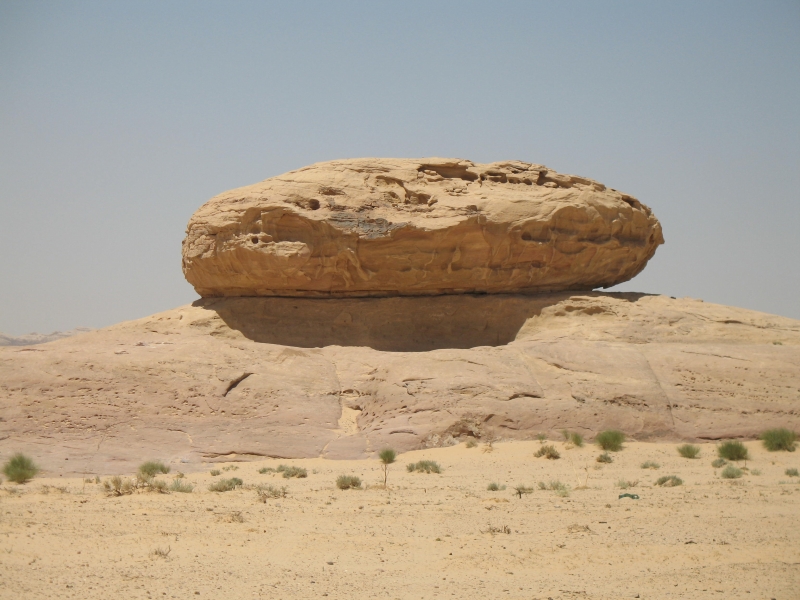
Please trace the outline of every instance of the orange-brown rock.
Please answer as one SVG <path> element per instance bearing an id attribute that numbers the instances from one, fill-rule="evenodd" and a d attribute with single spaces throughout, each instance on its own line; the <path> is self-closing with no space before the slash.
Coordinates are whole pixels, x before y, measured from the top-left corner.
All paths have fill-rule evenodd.
<path id="1" fill-rule="evenodd" d="M 369 158 L 320 163 L 224 193 L 210 200 L 191 217 L 183 247 L 183 271 L 200 296 L 377 296 L 470 293 L 544 292 L 608 287 L 631 278 L 642 270 L 663 240 L 660 224 L 649 208 L 632 197 L 587 178 L 561 174 L 543 166 L 516 161 L 480 164 L 458 159 L 383 159 Z"/>

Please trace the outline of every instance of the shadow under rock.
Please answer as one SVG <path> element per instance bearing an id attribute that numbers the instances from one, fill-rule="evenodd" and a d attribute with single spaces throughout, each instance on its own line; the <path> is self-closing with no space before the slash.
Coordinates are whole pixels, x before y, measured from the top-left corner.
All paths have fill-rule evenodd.
<path id="1" fill-rule="evenodd" d="M 242 333 L 247 338 L 256 342 L 307 348 L 331 346 L 360 346 L 382 351 L 418 352 L 449 348 L 465 349 L 480 346 L 501 346 L 513 341 L 527 320 L 541 313 L 543 309 L 575 296 L 609 296 L 634 302 L 643 294 L 630 294 L 587 292 L 567 292 L 547 295 L 457 295 L 372 298 L 319 299 L 315 298 L 255 297 L 202 298 L 192 305 L 214 311 L 227 326 Z"/>

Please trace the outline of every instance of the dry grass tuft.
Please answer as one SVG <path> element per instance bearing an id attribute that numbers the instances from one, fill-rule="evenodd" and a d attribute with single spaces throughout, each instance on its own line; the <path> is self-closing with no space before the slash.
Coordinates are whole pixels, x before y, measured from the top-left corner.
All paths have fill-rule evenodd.
<path id="1" fill-rule="evenodd" d="M 553 445 L 542 445 L 534 454 L 535 458 L 544 457 L 548 459 L 559 459 L 560 455 L 556 449 Z"/>

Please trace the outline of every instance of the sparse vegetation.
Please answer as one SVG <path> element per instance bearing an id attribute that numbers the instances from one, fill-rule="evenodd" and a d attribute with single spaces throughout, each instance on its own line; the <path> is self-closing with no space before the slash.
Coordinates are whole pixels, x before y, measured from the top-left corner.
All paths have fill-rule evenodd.
<path id="1" fill-rule="evenodd" d="M 340 475 L 336 481 L 336 485 L 339 489 L 343 490 L 352 489 L 361 489 L 361 480 L 357 476 L 351 475 Z"/>
<path id="2" fill-rule="evenodd" d="M 497 534 L 499 533 L 506 534 L 510 534 L 511 532 L 510 528 L 506 525 L 500 526 L 495 526 L 489 525 L 486 530 L 483 531 L 483 533 Z"/>
<path id="3" fill-rule="evenodd" d="M 523 495 L 529 494 L 533 493 L 534 489 L 535 488 L 524 485 L 519 485 L 514 488 L 515 492 L 519 497 L 521 499 Z"/>
<path id="4" fill-rule="evenodd" d="M 279 465 L 276 471 L 282 473 L 284 478 L 307 478 L 307 469 L 300 467 L 283 465 Z"/>
<path id="5" fill-rule="evenodd" d="M 536 435 L 536 439 L 541 443 L 545 443 L 543 442 L 547 440 L 547 438 L 546 434 L 542 433 L 540 433 Z"/>
<path id="6" fill-rule="evenodd" d="M 542 445 L 534 454 L 535 458 L 544 457 L 548 459 L 560 459 L 560 454 L 553 445 Z"/>
<path id="7" fill-rule="evenodd" d="M 747 449 L 741 442 L 732 440 L 724 442 L 717 447 L 718 457 L 731 461 L 747 460 L 750 457 Z"/>
<path id="8" fill-rule="evenodd" d="M 104 490 L 111 496 L 119 496 L 132 494 L 136 491 L 137 487 L 135 482 L 129 479 L 124 479 L 118 476 L 114 476 L 103 482 Z"/>
<path id="9" fill-rule="evenodd" d="M 278 471 L 275 468 L 263 467 L 257 471 L 259 472 L 257 473 L 261 474 L 274 473 Z"/>
<path id="10" fill-rule="evenodd" d="M 379 452 L 379 460 L 381 461 L 384 473 L 384 488 L 387 484 L 388 470 L 388 466 L 394 463 L 396 459 L 396 452 L 390 448 L 386 448 Z"/>
<path id="11" fill-rule="evenodd" d="M 785 451 L 794 452 L 797 439 L 795 432 L 785 428 L 769 429 L 763 432 L 760 437 L 765 447 L 768 451 Z"/>
<path id="12" fill-rule="evenodd" d="M 713 468 L 720 468 L 724 466 L 729 463 L 723 458 L 717 458 L 711 463 Z"/>
<path id="13" fill-rule="evenodd" d="M 441 467 L 437 462 L 428 460 L 422 460 L 415 463 L 409 463 L 407 466 L 407 472 L 415 472 L 434 473 L 438 474 L 441 473 Z"/>
<path id="14" fill-rule="evenodd" d="M 584 443 L 584 440 L 582 435 L 578 433 L 572 432 L 570 435 L 569 441 L 576 447 L 582 447 Z"/>
<path id="15" fill-rule="evenodd" d="M 787 468 L 785 471 L 785 475 L 791 477 L 796 477 L 800 476 L 800 473 L 797 468 Z"/>
<path id="16" fill-rule="evenodd" d="M 671 475 L 661 477 L 655 481 L 655 486 L 670 487 L 674 487 L 679 486 L 683 484 L 683 480 L 676 476 Z"/>
<path id="17" fill-rule="evenodd" d="M 553 480 L 548 483 L 540 482 L 538 484 L 538 488 L 541 490 L 548 490 L 555 491 L 557 495 L 563 497 L 567 497 L 569 494 L 569 490 L 567 486 L 561 482 L 557 480 Z"/>
<path id="18" fill-rule="evenodd" d="M 227 472 L 228 471 L 234 471 L 239 469 L 239 467 L 235 465 L 229 465 L 224 467 L 223 466 L 222 470 Z"/>
<path id="19" fill-rule="evenodd" d="M 221 479 L 217 481 L 210 485 L 208 489 L 215 492 L 224 492 L 231 491 L 243 485 L 242 479 L 235 477 L 227 479 Z"/>
<path id="20" fill-rule="evenodd" d="M 613 458 L 606 452 L 605 452 L 601 454 L 596 458 L 596 462 L 601 463 L 611 463 L 613 462 Z"/>
<path id="21" fill-rule="evenodd" d="M 729 464 L 724 468 L 720 474 L 721 477 L 727 479 L 736 479 L 741 478 L 743 474 L 743 470 L 733 465 Z"/>
<path id="22" fill-rule="evenodd" d="M 163 462 L 154 460 L 155 461 L 148 461 L 140 465 L 138 471 L 142 476 L 151 477 L 151 478 L 159 474 L 166 474 L 170 472 L 170 467 L 164 464 Z"/>
<path id="23" fill-rule="evenodd" d="M 677 447 L 678 454 L 685 458 L 694 459 L 698 457 L 700 453 L 700 447 L 695 445 L 689 444 L 684 444 Z"/>
<path id="24" fill-rule="evenodd" d="M 466 442 L 465 444 L 466 448 L 473 448 L 477 446 L 478 445 L 476 440 L 475 439 L 470 437 Z"/>
<path id="25" fill-rule="evenodd" d="M 279 487 L 268 485 L 266 486 L 257 486 L 255 489 L 258 498 L 260 502 L 265 503 L 270 499 L 286 498 L 289 489 L 285 486 Z"/>
<path id="26" fill-rule="evenodd" d="M 660 468 L 660 464 L 656 462 L 648 460 L 644 462 L 639 466 L 643 469 L 651 469 L 655 470 Z"/>
<path id="27" fill-rule="evenodd" d="M 190 493 L 194 490 L 194 485 L 188 482 L 178 478 L 175 478 L 169 488 L 169 490 L 173 492 L 184 493 Z"/>
<path id="28" fill-rule="evenodd" d="M 501 485 L 494 482 L 493 482 L 489 484 L 488 483 L 487 490 L 490 491 L 501 491 L 506 489 L 506 485 Z"/>
<path id="29" fill-rule="evenodd" d="M 638 486 L 639 480 L 627 480 L 621 479 L 617 482 L 617 486 L 622 489 L 627 489 Z"/>
<path id="30" fill-rule="evenodd" d="M 221 475 L 221 471 L 217 469 L 214 469 L 210 471 L 211 476 L 217 476 Z"/>
<path id="31" fill-rule="evenodd" d="M 157 548 L 151 552 L 152 555 L 157 558 L 162 558 L 167 559 L 171 551 L 171 547 L 167 547 L 169 548 L 165 550 L 161 548 Z"/>
<path id="32" fill-rule="evenodd" d="M 613 451 L 615 452 L 620 451 L 625 440 L 625 435 L 623 432 L 616 430 L 607 430 L 600 433 L 596 436 L 595 441 L 604 451 Z"/>
<path id="33" fill-rule="evenodd" d="M 23 484 L 29 481 L 39 472 L 39 468 L 35 465 L 31 458 L 21 453 L 17 453 L 10 458 L 4 466 L 3 473 L 7 476 L 9 480 L 19 484 Z"/>

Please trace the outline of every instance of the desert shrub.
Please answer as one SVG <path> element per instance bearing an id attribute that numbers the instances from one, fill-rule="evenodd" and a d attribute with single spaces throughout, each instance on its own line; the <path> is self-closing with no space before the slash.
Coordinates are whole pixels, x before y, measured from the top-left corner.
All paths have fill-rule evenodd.
<path id="1" fill-rule="evenodd" d="M 277 472 L 283 473 L 283 478 L 307 478 L 307 470 L 304 468 L 294 466 L 278 465 Z"/>
<path id="2" fill-rule="evenodd" d="M 3 471 L 10 481 L 20 484 L 24 484 L 35 476 L 40 471 L 31 458 L 21 453 L 17 453 L 10 458 L 4 466 Z"/>
<path id="3" fill-rule="evenodd" d="M 676 476 L 672 475 L 670 476 L 663 476 L 656 480 L 655 485 L 665 487 L 674 487 L 682 485 L 684 481 Z"/>
<path id="4" fill-rule="evenodd" d="M 601 463 L 613 463 L 613 459 L 607 452 L 603 452 L 605 453 L 601 454 L 596 458 L 596 462 Z"/>
<path id="5" fill-rule="evenodd" d="M 119 496 L 133 494 L 137 488 L 135 482 L 129 479 L 124 479 L 118 476 L 115 476 L 103 482 L 103 486 L 108 495 L 113 496 Z"/>
<path id="6" fill-rule="evenodd" d="M 160 461 L 147 461 L 139 466 L 139 473 L 144 476 L 153 477 L 159 474 L 168 474 L 171 468 Z"/>
<path id="7" fill-rule="evenodd" d="M 769 429 L 762 433 L 760 437 L 765 447 L 769 451 L 785 451 L 794 452 L 797 440 L 797 435 L 792 431 L 785 428 Z"/>
<path id="8" fill-rule="evenodd" d="M 466 448 L 473 448 L 477 446 L 477 441 L 473 438 L 469 438 L 466 442 L 465 444 Z"/>
<path id="9" fill-rule="evenodd" d="M 649 461 L 644 462 L 639 466 L 643 469 L 658 469 L 660 468 L 660 464 L 656 462 L 647 460 Z"/>
<path id="10" fill-rule="evenodd" d="M 162 548 L 157 548 L 151 552 L 151 555 L 157 558 L 162 558 L 167 559 L 171 551 L 171 547 L 167 547 L 169 548 L 165 550 Z"/>
<path id="11" fill-rule="evenodd" d="M 604 451 L 619 451 L 622 449 L 622 445 L 625 440 L 625 435 L 623 432 L 616 430 L 607 430 L 600 433 L 596 436 L 595 441 Z"/>
<path id="12" fill-rule="evenodd" d="M 762 473 L 760 469 L 754 469 L 750 471 L 751 474 L 755 476 L 759 476 L 763 474 Z"/>
<path id="13" fill-rule="evenodd" d="M 257 471 L 261 474 L 273 473 L 277 472 L 276 469 L 267 467 L 263 467 Z"/>
<path id="14" fill-rule="evenodd" d="M 339 489 L 343 490 L 352 489 L 361 489 L 361 480 L 357 476 L 351 475 L 340 475 L 336 481 L 336 485 Z"/>
<path id="15" fill-rule="evenodd" d="M 214 469 L 210 471 L 211 476 L 219 476 L 221 473 L 221 471 L 217 469 Z"/>
<path id="16" fill-rule="evenodd" d="M 220 492 L 225 492 L 233 490 L 243 485 L 243 481 L 239 478 L 234 477 L 227 479 L 221 479 L 215 482 L 209 486 L 209 491 Z"/>
<path id="17" fill-rule="evenodd" d="M 727 441 L 720 444 L 717 448 L 718 457 L 731 461 L 747 460 L 749 456 L 747 448 L 740 441 Z"/>
<path id="18" fill-rule="evenodd" d="M 259 486 L 255 488 L 259 501 L 265 503 L 270 499 L 285 498 L 288 492 L 287 486 L 278 487 L 270 485 L 265 486 Z"/>
<path id="19" fill-rule="evenodd" d="M 684 444 L 677 447 L 678 454 L 685 458 L 694 459 L 698 457 L 700 453 L 700 447 L 695 445 L 689 444 Z"/>
<path id="20" fill-rule="evenodd" d="M 164 480 L 159 480 L 151 479 L 148 483 L 145 489 L 149 491 L 160 493 L 169 493 L 168 485 Z"/>
<path id="21" fill-rule="evenodd" d="M 583 437 L 581 434 L 573 432 L 570 435 L 569 441 L 576 447 L 582 447 L 584 443 Z"/>
<path id="22" fill-rule="evenodd" d="M 536 435 L 536 439 L 541 443 L 543 443 L 547 438 L 546 434 L 542 433 L 540 433 Z"/>
<path id="23" fill-rule="evenodd" d="M 540 490 L 550 490 L 555 491 L 561 495 L 565 495 L 569 492 L 567 486 L 558 480 L 553 480 L 548 483 L 542 482 L 537 483 Z"/>
<path id="24" fill-rule="evenodd" d="M 182 493 L 192 493 L 194 486 L 190 483 L 181 479 L 175 478 L 169 488 L 170 491 Z"/>
<path id="25" fill-rule="evenodd" d="M 559 459 L 560 455 L 556 449 L 553 445 L 542 445 L 533 456 L 538 457 L 544 457 L 548 459 Z"/>
<path id="26" fill-rule="evenodd" d="M 720 474 L 722 478 L 729 479 L 737 479 L 743 476 L 743 470 L 735 466 L 729 464 L 724 468 Z"/>
<path id="27" fill-rule="evenodd" d="M 638 486 L 639 481 L 637 480 L 632 480 L 634 481 L 621 479 L 617 482 L 617 486 L 622 489 L 627 489 Z"/>
<path id="28" fill-rule="evenodd" d="M 409 463 L 407 466 L 407 472 L 415 472 L 434 473 L 438 474 L 441 473 L 441 467 L 437 462 L 428 460 L 423 460 L 416 463 Z"/>
<path id="29" fill-rule="evenodd" d="M 490 491 L 501 491 L 506 489 L 506 485 L 501 485 L 494 482 L 493 482 L 489 484 L 488 483 L 487 490 Z"/>
<path id="30" fill-rule="evenodd" d="M 720 468 L 728 464 L 728 463 L 729 462 L 722 458 L 717 458 L 711 463 L 713 468 Z"/>
<path id="31" fill-rule="evenodd" d="M 789 476 L 790 477 L 796 477 L 800 476 L 800 473 L 799 473 L 797 468 L 787 468 L 785 471 L 785 475 Z"/>
<path id="32" fill-rule="evenodd" d="M 223 471 L 234 471 L 239 469 L 239 467 L 235 465 L 230 465 L 222 468 Z"/>
<path id="33" fill-rule="evenodd" d="M 514 488 L 515 492 L 519 497 L 521 499 L 523 495 L 529 494 L 533 493 L 534 489 L 535 488 L 524 485 L 519 485 Z"/>

